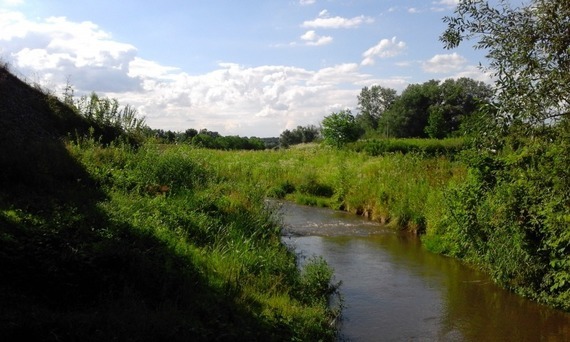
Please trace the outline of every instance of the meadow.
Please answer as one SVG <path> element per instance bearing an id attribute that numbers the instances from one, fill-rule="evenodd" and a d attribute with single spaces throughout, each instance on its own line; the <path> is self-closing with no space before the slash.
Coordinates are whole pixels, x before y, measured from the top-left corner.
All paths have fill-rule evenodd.
<path id="1" fill-rule="evenodd" d="M 341 310 L 327 305 L 338 286 L 332 283 L 333 272 L 322 259 L 315 258 L 299 270 L 295 254 L 282 244 L 280 222 L 265 202 L 265 192 L 253 182 L 236 182 L 228 180 L 225 167 L 206 162 L 216 157 L 209 151 L 184 146 L 166 147 L 151 143 L 136 147 L 118 141 L 105 146 L 94 138 L 80 138 L 54 153 L 64 162 L 52 164 L 41 186 L 32 180 L 13 184 L 0 198 L 1 251 L 2 269 L 2 300 L 0 332 L 3 337 L 45 340 L 204 340 L 332 340 L 336 332 L 332 323 Z"/>
<path id="2" fill-rule="evenodd" d="M 285 150 L 247 151 L 226 152 L 178 147 L 172 148 L 184 150 L 191 158 L 211 167 L 229 182 L 248 183 L 266 193 L 268 197 L 290 200 L 300 204 L 312 205 L 343 210 L 391 225 L 399 229 L 407 229 L 420 233 L 425 232 L 431 218 L 441 215 L 443 191 L 450 182 L 460 182 L 466 176 L 466 169 L 463 164 L 443 155 L 430 157 L 417 153 L 386 153 L 381 156 L 373 156 L 347 149 L 341 150 L 317 144 L 306 144 Z"/>

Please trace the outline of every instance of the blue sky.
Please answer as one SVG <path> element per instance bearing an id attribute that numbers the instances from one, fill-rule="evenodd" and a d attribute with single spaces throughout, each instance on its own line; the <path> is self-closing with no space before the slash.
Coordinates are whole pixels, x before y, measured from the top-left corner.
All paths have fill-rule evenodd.
<path id="1" fill-rule="evenodd" d="M 408 84 L 464 76 L 484 81 L 489 79 L 476 67 L 484 55 L 467 44 L 453 51 L 445 50 L 438 39 L 445 27 L 442 17 L 453 13 L 457 0 L 298 0 L 268 1 L 247 0 L 169 1 L 100 0 L 96 1 L 30 0 L 0 0 L 0 58 L 23 77 L 60 93 L 68 79 L 79 95 L 93 91 L 118 99 L 121 103 L 135 106 L 151 127 L 181 131 L 190 128 L 205 128 L 227 135 L 256 136 L 278 136 L 283 130 L 311 124 L 318 125 L 324 116 L 347 107 L 356 113 L 357 97 L 362 87 L 376 84 L 402 91 Z"/>

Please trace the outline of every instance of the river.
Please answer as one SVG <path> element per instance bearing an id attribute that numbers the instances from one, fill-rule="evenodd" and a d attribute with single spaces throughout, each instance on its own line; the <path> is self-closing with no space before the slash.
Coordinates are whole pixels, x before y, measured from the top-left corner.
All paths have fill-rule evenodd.
<path id="1" fill-rule="evenodd" d="M 465 266 L 456 260 L 431 253 L 425 250 L 416 237 L 388 229 L 377 223 L 346 213 L 327 209 L 301 206 L 289 203 L 280 203 L 284 230 L 283 241 L 297 252 L 301 264 L 311 256 L 322 256 L 335 271 L 335 281 L 342 281 L 340 291 L 345 305 L 339 324 L 340 333 L 339 340 L 358 341 L 570 341 L 570 314 L 544 306 L 520 297 L 495 285 L 486 275 Z"/>

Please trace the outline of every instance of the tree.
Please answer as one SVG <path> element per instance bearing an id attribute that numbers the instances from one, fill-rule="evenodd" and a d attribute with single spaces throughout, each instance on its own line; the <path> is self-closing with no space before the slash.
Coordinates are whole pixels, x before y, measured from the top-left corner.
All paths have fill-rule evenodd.
<path id="1" fill-rule="evenodd" d="M 489 102 L 493 91 L 489 85 L 469 78 L 460 78 L 456 80 L 450 79 L 443 81 L 431 80 L 421 84 L 411 84 L 395 100 L 380 117 L 378 123 L 378 131 L 386 136 L 407 137 L 421 137 L 442 138 L 450 136 L 458 132 L 463 122 L 477 111 L 481 105 Z"/>
<path id="2" fill-rule="evenodd" d="M 502 122 L 501 126 L 512 128 L 517 126 L 513 123 L 525 123 L 531 126 L 543 125 L 570 114 L 570 93 L 568 85 L 570 84 L 570 3 L 566 0 L 534 0 L 525 6 L 512 8 L 507 1 L 501 0 L 497 9 L 492 7 L 487 0 L 469 1 L 463 0 L 458 5 L 454 16 L 443 18 L 448 26 L 440 38 L 447 48 L 456 48 L 463 40 L 476 40 L 475 48 L 487 50 L 487 57 L 489 61 L 488 71 L 492 73 L 496 81 L 498 106 L 495 119 Z"/>
<path id="3" fill-rule="evenodd" d="M 401 137 L 425 137 L 426 134 L 424 130 L 428 123 L 428 113 L 430 106 L 439 102 L 439 81 L 431 80 L 422 84 L 412 84 L 407 87 L 383 116 L 379 123 L 379 128 L 381 132 L 386 132 L 386 135 Z"/>
<path id="4" fill-rule="evenodd" d="M 191 141 L 193 137 L 197 135 L 198 133 L 199 132 L 195 129 L 191 128 L 190 129 L 186 129 L 184 133 L 184 140 L 187 141 Z"/>
<path id="5" fill-rule="evenodd" d="M 340 147 L 346 143 L 356 141 L 361 136 L 362 132 L 358 126 L 355 119 L 350 110 L 346 109 L 327 116 L 323 119 L 321 132 L 325 142 L 331 146 Z"/>
<path id="6" fill-rule="evenodd" d="M 313 125 L 309 125 L 305 127 L 299 126 L 291 131 L 287 129 L 281 133 L 279 140 L 282 147 L 287 147 L 291 145 L 299 144 L 304 143 L 309 143 L 315 141 L 319 135 L 319 131 L 317 127 Z"/>
<path id="7" fill-rule="evenodd" d="M 492 88 L 488 85 L 482 82 L 478 82 L 469 78 L 460 78 L 456 80 L 450 78 L 439 85 L 439 96 L 436 103 L 433 103 L 428 110 L 428 123 L 424 130 L 430 138 L 442 138 L 447 137 L 460 130 L 461 125 L 468 121 L 468 118 L 478 111 L 480 106 L 489 103 L 493 93 Z"/>
<path id="8" fill-rule="evenodd" d="M 465 155 L 470 168 L 466 182 L 448 191 L 447 207 L 448 217 L 441 225 L 444 237 L 439 241 L 455 241 L 456 246 L 462 246 L 460 254 L 485 267 L 496 281 L 530 297 L 570 311 L 570 188 L 570 63 L 570 2 L 566 0 L 533 0 L 516 8 L 503 0 L 495 7 L 483 0 L 461 0 L 453 16 L 444 18 L 447 28 L 440 38 L 447 48 L 454 48 L 466 40 L 475 40 L 475 48 L 486 50 L 489 63 L 486 69 L 494 76 L 496 92 L 493 105 L 487 107 L 480 119 L 485 123 L 474 150 Z"/>
<path id="9" fill-rule="evenodd" d="M 368 130 L 375 131 L 378 127 L 378 122 L 384 112 L 390 108 L 397 98 L 397 94 L 396 90 L 390 88 L 386 88 L 376 85 L 369 88 L 367 87 L 362 88 L 361 92 L 358 96 L 358 108 L 360 111 L 356 118 L 362 128 L 368 131 Z"/>

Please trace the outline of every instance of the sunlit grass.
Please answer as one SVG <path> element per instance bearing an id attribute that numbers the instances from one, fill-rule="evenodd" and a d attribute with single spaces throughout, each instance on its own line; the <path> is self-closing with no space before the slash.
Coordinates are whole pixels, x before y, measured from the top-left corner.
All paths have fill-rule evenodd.
<path id="1" fill-rule="evenodd" d="M 437 217 L 441 193 L 450 181 L 459 181 L 465 176 L 466 170 L 463 165 L 444 156 L 436 156 L 428 157 L 413 153 L 406 154 L 392 153 L 376 157 L 350 151 L 333 149 L 317 145 L 312 145 L 296 149 L 273 151 L 238 152 L 211 151 L 188 149 L 187 153 L 216 170 L 220 177 L 241 184 L 252 183 L 270 196 L 281 197 L 301 204 L 339 208 L 380 221 L 394 224 L 399 227 L 422 230 L 429 226 L 429 217 Z M 326 189 L 331 189 L 331 193 L 327 193 Z"/>

